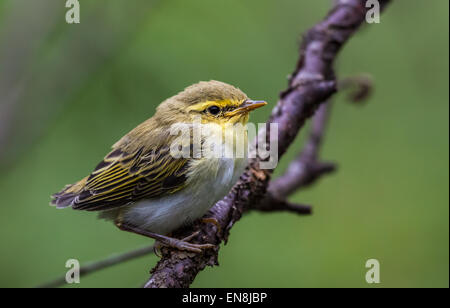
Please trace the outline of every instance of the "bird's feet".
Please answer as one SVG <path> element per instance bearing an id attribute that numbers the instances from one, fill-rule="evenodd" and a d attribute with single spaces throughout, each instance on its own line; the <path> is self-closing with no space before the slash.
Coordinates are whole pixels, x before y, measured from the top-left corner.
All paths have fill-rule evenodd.
<path id="1" fill-rule="evenodd" d="M 201 232 L 199 231 L 195 232 L 189 236 L 184 238 L 180 240 L 172 237 L 159 234 L 128 224 L 123 223 L 118 220 L 115 223 L 118 228 L 125 231 L 131 232 L 148 237 L 155 239 L 154 251 L 156 255 L 161 256 L 160 248 L 164 246 L 174 248 L 179 250 L 192 252 L 197 253 L 201 253 L 205 249 L 210 249 L 216 246 L 212 244 L 198 244 L 190 243 L 188 242 Z"/>
<path id="2" fill-rule="evenodd" d="M 155 253 L 160 256 L 160 251 L 161 247 L 169 247 L 177 249 L 183 251 L 187 251 L 196 253 L 200 253 L 206 249 L 210 249 L 216 246 L 212 244 L 199 244 L 189 243 L 190 240 L 199 234 L 200 231 L 197 231 L 192 234 L 180 240 L 175 238 L 165 236 L 158 239 L 155 243 Z"/>

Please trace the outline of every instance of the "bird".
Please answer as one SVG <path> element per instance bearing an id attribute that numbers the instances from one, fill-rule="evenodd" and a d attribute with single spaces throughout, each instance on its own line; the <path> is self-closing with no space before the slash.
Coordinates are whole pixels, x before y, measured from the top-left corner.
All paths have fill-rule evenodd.
<path id="1" fill-rule="evenodd" d="M 215 246 L 211 244 L 195 244 L 189 242 L 197 233 L 180 240 L 171 236 L 171 233 L 181 227 L 186 226 L 203 217 L 211 207 L 227 194 L 243 172 L 248 162 L 247 151 L 241 157 L 220 155 L 191 155 L 196 144 L 191 134 L 194 129 L 192 123 L 208 124 L 199 137 L 199 147 L 221 147 L 235 152 L 237 144 L 248 145 L 246 129 L 237 134 L 232 129 L 238 126 L 247 124 L 250 111 L 268 104 L 264 101 L 251 101 L 243 91 L 227 83 L 212 80 L 198 82 L 160 103 L 153 116 L 133 129 L 113 145 L 111 150 L 89 175 L 74 184 L 67 185 L 59 192 L 51 195 L 51 204 L 59 209 L 70 207 L 75 210 L 95 211 L 99 212 L 99 218 L 111 221 L 120 229 L 155 239 L 158 245 L 166 246 L 181 250 L 198 253 Z M 173 145 L 180 136 L 171 133 L 175 128 L 181 124 L 185 125 L 181 131 L 190 132 L 187 139 L 188 155 L 173 155 Z M 234 133 L 232 139 L 225 137 Z M 233 140 L 232 144 L 223 140 Z"/>

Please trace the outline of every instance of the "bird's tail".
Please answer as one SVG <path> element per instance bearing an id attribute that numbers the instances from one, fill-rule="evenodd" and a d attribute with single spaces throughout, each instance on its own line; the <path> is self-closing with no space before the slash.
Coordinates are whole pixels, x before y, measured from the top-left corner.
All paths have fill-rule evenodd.
<path id="1" fill-rule="evenodd" d="M 63 208 L 68 207 L 73 205 L 76 198 L 81 192 L 88 178 L 89 177 L 87 177 L 74 184 L 70 184 L 65 186 L 60 192 L 56 193 L 51 196 L 52 200 L 51 199 L 51 204 L 56 206 L 58 208 Z"/>

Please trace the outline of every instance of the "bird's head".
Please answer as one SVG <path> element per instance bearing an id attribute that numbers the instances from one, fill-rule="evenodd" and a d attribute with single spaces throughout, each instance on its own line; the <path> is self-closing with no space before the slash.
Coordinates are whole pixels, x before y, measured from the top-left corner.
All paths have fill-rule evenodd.
<path id="1" fill-rule="evenodd" d="M 214 81 L 200 82 L 190 86 L 175 96 L 163 102 L 157 109 L 157 115 L 160 117 L 166 116 L 165 120 L 172 122 L 191 122 L 197 119 L 201 119 L 202 124 L 218 124 L 220 125 L 240 123 L 245 125 L 249 118 L 249 112 L 255 109 L 268 104 L 263 101 L 254 101 L 249 99 L 246 94 L 239 89 L 224 82 Z"/>

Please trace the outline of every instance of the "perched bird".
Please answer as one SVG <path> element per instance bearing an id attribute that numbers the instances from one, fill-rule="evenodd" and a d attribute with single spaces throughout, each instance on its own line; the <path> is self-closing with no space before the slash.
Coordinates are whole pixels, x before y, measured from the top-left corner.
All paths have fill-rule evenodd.
<path id="1" fill-rule="evenodd" d="M 195 244 L 187 242 L 192 238 L 176 239 L 169 236 L 171 232 L 200 218 L 218 201 L 226 195 L 242 173 L 247 163 L 247 157 L 209 157 L 189 155 L 189 157 L 174 157 L 170 149 L 177 136 L 171 134 L 171 128 L 180 123 L 192 123 L 198 118 L 202 124 L 215 124 L 205 134 L 201 134 L 201 145 L 211 146 L 218 143 L 225 147 L 234 145 L 225 144 L 223 136 L 238 124 L 246 124 L 249 118 L 249 112 L 266 104 L 262 101 L 252 101 L 240 90 L 228 84 L 216 81 L 194 83 L 183 91 L 161 103 L 153 116 L 132 130 L 113 145 L 112 149 L 96 167 L 92 173 L 75 184 L 68 185 L 61 191 L 53 195 L 51 203 L 58 208 L 71 207 L 76 210 L 100 211 L 100 217 L 112 221 L 121 229 L 153 238 L 162 245 L 200 253 L 202 249 L 214 247 L 210 244 Z M 233 137 L 243 142 L 247 146 L 247 133 Z M 189 147 L 193 147 L 193 138 L 189 138 Z"/>

